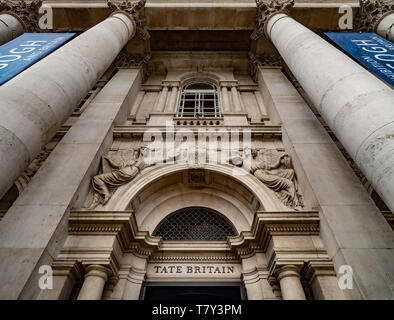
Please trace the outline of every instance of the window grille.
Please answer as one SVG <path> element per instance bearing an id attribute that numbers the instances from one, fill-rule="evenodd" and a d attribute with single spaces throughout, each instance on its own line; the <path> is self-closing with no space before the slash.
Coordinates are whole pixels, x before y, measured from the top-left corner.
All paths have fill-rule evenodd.
<path id="1" fill-rule="evenodd" d="M 221 214 L 214 210 L 202 207 L 188 207 L 176 211 L 164 219 L 157 227 L 153 233 L 154 236 L 161 236 L 163 240 L 182 241 L 225 241 L 230 236 L 236 236 L 237 234 L 236 230 L 230 221 Z"/>
<path id="2" fill-rule="evenodd" d="M 207 83 L 194 83 L 184 86 L 181 93 L 181 97 L 177 114 L 177 117 L 206 118 L 216 118 L 221 116 L 220 114 L 217 88 L 215 85 Z"/>

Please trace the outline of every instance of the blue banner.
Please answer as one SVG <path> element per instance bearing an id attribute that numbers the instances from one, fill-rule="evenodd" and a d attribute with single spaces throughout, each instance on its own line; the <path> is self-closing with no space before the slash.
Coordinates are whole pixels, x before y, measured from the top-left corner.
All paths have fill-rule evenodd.
<path id="1" fill-rule="evenodd" d="M 394 44 L 391 42 L 374 33 L 336 32 L 324 32 L 328 37 L 354 58 L 380 78 L 392 86 L 394 86 Z"/>
<path id="2" fill-rule="evenodd" d="M 24 34 L 15 39 L 0 46 L 0 85 L 4 83 L 53 51 L 59 47 L 75 35 L 75 33 L 24 33 Z"/>

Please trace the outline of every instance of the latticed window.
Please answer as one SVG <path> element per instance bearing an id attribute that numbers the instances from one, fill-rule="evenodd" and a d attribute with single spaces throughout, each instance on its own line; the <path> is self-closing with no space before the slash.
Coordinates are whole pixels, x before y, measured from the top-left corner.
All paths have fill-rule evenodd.
<path id="1" fill-rule="evenodd" d="M 221 214 L 214 210 L 202 207 L 187 207 L 179 210 L 173 213 L 163 220 L 157 227 L 153 233 L 154 236 L 161 236 L 165 240 L 190 241 L 225 241 L 230 236 L 236 236 L 237 234 L 236 230 L 230 221 Z"/>
<path id="2" fill-rule="evenodd" d="M 215 118 L 220 117 L 220 114 L 218 98 L 217 88 L 214 84 L 204 83 L 195 83 L 184 86 L 181 93 L 181 97 L 177 114 L 178 117 L 205 118 Z"/>

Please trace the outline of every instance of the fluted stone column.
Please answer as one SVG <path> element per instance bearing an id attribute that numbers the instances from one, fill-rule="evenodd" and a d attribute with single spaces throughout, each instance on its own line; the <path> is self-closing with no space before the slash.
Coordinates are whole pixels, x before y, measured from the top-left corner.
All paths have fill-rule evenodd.
<path id="1" fill-rule="evenodd" d="M 390 11 L 392 12 L 388 12 L 383 16 L 381 17 L 377 24 L 375 28 L 375 32 L 381 36 L 392 42 L 394 42 L 394 11 Z"/>
<path id="2" fill-rule="evenodd" d="M 223 108 L 223 112 L 229 112 L 230 110 L 230 103 L 229 99 L 227 86 L 223 85 L 221 89 L 222 103 Z"/>
<path id="3" fill-rule="evenodd" d="M 158 112 L 163 112 L 164 110 L 167 98 L 168 91 L 168 87 L 165 85 L 164 85 L 159 97 L 158 101 L 156 105 L 155 111 Z"/>
<path id="4" fill-rule="evenodd" d="M 145 96 L 145 91 L 141 90 L 140 90 L 138 94 L 135 102 L 131 110 L 130 114 L 132 117 L 136 117 L 136 115 L 143 100 Z"/>
<path id="5" fill-rule="evenodd" d="M 262 118 L 263 118 L 267 117 L 268 113 L 264 104 L 263 100 L 259 91 L 254 91 L 254 94 L 260 111 Z"/>
<path id="6" fill-rule="evenodd" d="M 25 32 L 25 28 L 21 20 L 15 15 L 11 13 L 7 12 L 8 13 L 1 13 L 0 16 L 0 45 L 4 44 L 9 41 L 19 36 Z"/>
<path id="7" fill-rule="evenodd" d="M 265 34 L 270 38 L 282 57 L 313 103 L 337 137 L 391 210 L 394 210 L 394 107 L 394 90 L 316 34 L 285 14 L 281 13 L 276 13 L 268 17 L 265 26 Z"/>
<path id="8" fill-rule="evenodd" d="M 103 292 L 104 287 L 109 275 L 111 274 L 111 270 L 103 266 L 99 265 L 89 265 L 86 270 L 87 272 L 85 276 L 84 282 L 78 296 L 78 300 L 101 300 Z"/>
<path id="9" fill-rule="evenodd" d="M 53 136 L 64 121 L 72 112 L 81 100 L 110 65 L 123 47 L 134 35 L 136 31 L 136 25 L 131 15 L 125 12 L 116 12 L 102 22 L 93 27 L 6 83 L 0 87 L 0 148 L 0 197 L 4 195 L 13 182 L 35 157 L 41 149 Z"/>
<path id="10" fill-rule="evenodd" d="M 242 107 L 240 99 L 238 93 L 237 89 L 234 85 L 233 87 L 232 85 L 231 90 L 233 105 L 233 111 L 237 112 L 241 112 L 242 111 Z"/>
<path id="11" fill-rule="evenodd" d="M 289 266 L 284 266 L 279 269 L 277 278 L 280 284 L 281 291 L 283 300 L 307 300 L 300 280 L 300 276 L 298 272 L 298 267 L 291 265 L 287 265 Z"/>
<path id="12" fill-rule="evenodd" d="M 175 112 L 176 108 L 176 102 L 178 91 L 178 87 L 175 85 L 174 84 L 171 88 L 171 91 L 169 101 L 165 108 L 165 112 Z"/>

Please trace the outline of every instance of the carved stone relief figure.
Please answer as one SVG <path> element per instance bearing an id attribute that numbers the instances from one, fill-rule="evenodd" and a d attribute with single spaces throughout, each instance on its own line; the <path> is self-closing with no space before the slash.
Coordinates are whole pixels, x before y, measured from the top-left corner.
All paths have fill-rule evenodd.
<path id="1" fill-rule="evenodd" d="M 259 149 L 251 149 L 251 157 L 250 172 L 254 174 L 258 179 L 275 192 L 280 200 L 287 206 L 297 210 L 302 208 L 304 205 L 301 195 L 298 193 L 294 170 L 292 165 L 290 156 L 287 153 L 278 151 L 273 149 L 268 149 L 263 148 Z M 243 164 L 243 162 L 238 156 L 231 160 L 233 164 L 239 166 Z"/>
<path id="2" fill-rule="evenodd" d="M 94 192 L 94 197 L 89 209 L 94 209 L 99 204 L 105 205 L 111 197 L 118 187 L 134 179 L 144 168 L 154 165 L 155 163 L 149 163 L 144 158 L 146 148 L 142 147 L 134 150 L 122 150 L 112 154 L 108 154 L 102 157 L 102 173 L 97 175 L 92 178 L 92 185 Z"/>
<path id="3" fill-rule="evenodd" d="M 92 186 L 94 193 L 93 201 L 89 207 L 89 209 L 93 209 L 100 204 L 105 205 L 112 196 L 118 187 L 131 181 L 143 170 L 160 162 L 166 162 L 171 159 L 153 158 L 149 153 L 151 150 L 146 147 L 139 147 L 141 148 L 130 150 L 121 150 L 111 154 L 108 154 L 102 157 L 102 173 L 97 175 L 92 178 Z"/>

